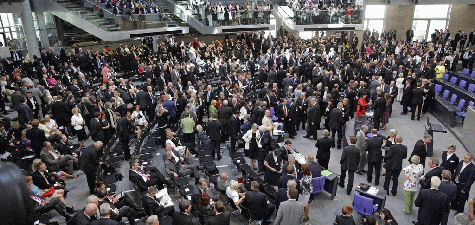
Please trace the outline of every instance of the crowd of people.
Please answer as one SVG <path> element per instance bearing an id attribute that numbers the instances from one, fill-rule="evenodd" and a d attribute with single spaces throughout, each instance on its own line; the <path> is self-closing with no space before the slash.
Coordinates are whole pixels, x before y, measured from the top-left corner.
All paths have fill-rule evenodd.
<path id="1" fill-rule="evenodd" d="M 160 13 L 161 9 L 160 8 L 155 0 L 97 0 L 98 3 L 104 5 L 107 9 L 111 10 L 116 15 L 126 15 L 141 14 L 145 14 Z"/>
<path id="2" fill-rule="evenodd" d="M 275 37 L 265 37 L 264 32 L 242 33 L 206 43 L 195 39 L 186 43 L 169 36 L 154 49 L 147 39 L 140 45 L 119 45 L 114 49 L 107 47 L 101 50 L 76 48 L 67 53 L 64 49 L 42 49 L 40 57 L 12 52 L 12 57 L 2 60 L 1 91 L 1 110 L 7 113 L 6 102 L 19 115 L 12 121 L 4 117 L 0 126 L 2 160 L 10 161 L 22 166 L 30 155 L 35 160 L 29 165 L 23 166 L 29 186 L 29 195 L 35 204 L 35 215 L 40 216 L 54 209 L 73 224 L 89 224 L 99 211 L 102 219 L 119 221 L 125 216 L 132 225 L 136 217 L 151 216 L 149 225 L 169 216 L 185 225 L 193 220 L 191 212 L 196 212 L 201 223 L 219 220 L 230 221 L 223 205 L 193 160 L 204 137 L 210 138 L 213 160 L 221 160 L 221 144 L 227 142 L 231 154 L 242 146 L 251 162 L 251 169 L 264 176 L 264 181 L 276 190 L 277 205 L 269 204 L 257 181 L 250 182 L 249 191 L 235 180 L 227 181 L 227 174 L 220 174 L 216 187 L 225 193 L 237 207 L 246 207 L 253 218 L 268 223 L 273 211 L 277 208 L 276 224 L 297 224 L 308 219 L 312 177 L 321 177 L 321 171 L 328 169 L 332 148 L 342 149 L 340 186 L 345 187 L 348 195 L 353 191 L 354 175 L 366 173 L 367 182 L 379 185 L 382 167 L 385 171 L 384 188 L 388 194 L 397 195 L 399 173 L 404 172 L 405 212 L 411 214 L 413 204 L 419 207 L 418 224 L 436 225 L 446 220 L 450 207 L 459 211 L 457 217 L 473 220 L 473 209 L 463 214 L 475 176 L 475 167 L 468 153 L 460 163 L 455 153 L 456 146 L 449 146 L 440 163 L 437 158 L 429 158 L 426 165 L 426 149 L 432 138 L 428 134 L 416 142 L 409 158 L 408 146 L 394 128 L 388 137 L 381 136 L 379 131 L 395 126 L 390 121 L 393 103 L 400 101 L 405 115 L 411 109 L 411 119 L 418 119 L 432 107 L 434 95 L 433 80 L 442 76 L 440 66 L 448 63 L 447 57 L 456 52 L 444 42 L 416 42 L 397 40 L 391 35 L 375 38 L 365 36 L 360 46 L 346 35 L 316 37 L 310 40 L 303 40 L 280 29 Z M 118 137 L 124 159 L 130 162 L 129 179 L 143 194 L 143 209 L 126 197 L 116 198 L 108 193 L 103 183 L 97 179 L 97 172 L 102 162 L 102 149 L 114 136 Z M 130 140 L 141 137 L 143 129 L 153 122 L 157 125 L 160 138 L 159 144 L 165 148 L 163 173 L 151 165 L 143 168 L 129 149 Z M 179 201 L 179 212 L 175 212 L 169 204 L 153 198 L 164 186 L 172 185 L 170 181 L 185 176 L 194 176 L 198 199 Z M 79 169 L 85 172 L 90 194 L 85 208 L 77 212 L 63 200 L 67 195 L 66 179 L 75 179 Z M 306 130 L 306 138 L 316 139 L 317 156 L 308 155 L 304 164 L 296 161 L 291 141 L 300 129 Z M 282 147 L 277 146 L 274 134 L 275 122 L 282 124 L 289 138 Z M 355 136 L 345 135 L 346 123 L 353 118 L 362 124 Z M 338 224 L 351 224 L 351 206 L 345 206 L 337 220 Z M 388 209 L 382 209 L 379 216 L 388 224 L 397 224 Z M 374 216 L 368 216 L 365 224 L 376 224 Z M 410 159 L 411 165 L 403 169 L 401 162 Z M 84 145 L 89 138 L 95 142 L 91 145 Z M 470 49 L 471 64 L 475 55 Z M 73 147 L 73 140 L 79 143 Z"/>
<path id="3" fill-rule="evenodd" d="M 328 1 L 320 1 L 316 2 L 312 1 L 302 1 L 292 0 L 287 3 L 290 8 L 294 10 L 296 22 L 298 25 L 305 24 L 342 24 L 361 23 L 362 11 L 362 5 L 358 5 L 351 1 L 336 2 Z"/>

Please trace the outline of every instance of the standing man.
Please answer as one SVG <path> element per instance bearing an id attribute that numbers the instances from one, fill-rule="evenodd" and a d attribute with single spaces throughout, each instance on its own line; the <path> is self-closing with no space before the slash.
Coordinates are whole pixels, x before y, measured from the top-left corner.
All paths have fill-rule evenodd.
<path id="1" fill-rule="evenodd" d="M 375 176 L 375 185 L 377 186 L 379 185 L 379 181 L 381 168 L 382 156 L 382 152 L 381 148 L 383 144 L 383 137 L 377 135 L 378 131 L 377 129 L 372 129 L 372 137 L 367 140 L 366 146 L 366 150 L 368 153 L 368 166 L 367 179 L 368 183 L 371 183 L 372 181 L 373 168 L 374 168 Z"/>
<path id="2" fill-rule="evenodd" d="M 342 136 L 343 125 L 345 124 L 345 120 L 343 118 L 343 103 L 339 101 L 336 108 L 332 109 L 329 116 L 329 125 L 332 132 L 332 136 L 331 137 L 334 142 L 335 138 L 335 133 L 337 133 L 337 141 L 336 143 L 337 149 L 341 149 L 341 145 L 343 134 Z M 335 146 L 333 142 L 331 146 Z"/>
<path id="3" fill-rule="evenodd" d="M 312 98 L 310 101 L 310 105 L 307 114 L 307 118 L 308 126 L 307 135 L 304 137 L 310 139 L 313 135 L 314 140 L 317 140 L 317 132 L 319 128 L 321 117 L 319 106 L 318 106 L 316 98 Z"/>
<path id="4" fill-rule="evenodd" d="M 392 145 L 391 146 L 388 152 L 384 157 L 386 165 L 386 174 L 384 184 L 384 188 L 389 196 L 389 187 L 391 179 L 393 180 L 392 193 L 393 196 L 396 196 L 397 192 L 398 180 L 402 167 L 402 162 L 407 156 L 407 146 L 402 144 L 403 139 L 400 135 L 395 137 L 396 144 Z"/>
<path id="5" fill-rule="evenodd" d="M 96 178 L 98 170 L 99 165 L 101 165 L 100 158 L 103 154 L 102 150 L 103 144 L 101 141 L 98 141 L 84 149 L 80 157 L 81 158 L 80 163 L 81 161 L 81 170 L 85 173 L 87 180 L 88 186 L 90 191 L 90 195 L 95 193 L 96 182 Z"/>
<path id="6" fill-rule="evenodd" d="M 411 100 L 410 99 L 411 107 L 411 120 L 414 120 L 416 111 L 416 107 L 417 109 L 417 120 L 420 120 L 421 113 L 423 100 L 424 91 L 421 87 L 422 85 L 419 81 L 416 86 L 416 88 L 412 89 Z"/>
<path id="7" fill-rule="evenodd" d="M 297 198 L 299 194 L 297 188 L 289 188 L 287 191 L 288 200 L 281 203 L 280 204 L 275 221 L 274 225 L 294 225 L 302 223 L 305 215 L 304 210 L 305 205 L 301 202 L 297 201 Z"/>
<path id="8" fill-rule="evenodd" d="M 401 103 L 403 106 L 403 113 L 402 111 L 401 115 L 406 115 L 408 111 L 408 107 L 410 104 L 412 92 L 412 87 L 410 79 L 406 79 L 405 83 L 406 85 L 404 88 Z"/>
<path id="9" fill-rule="evenodd" d="M 443 152 L 442 155 L 442 161 L 441 166 L 445 169 L 449 170 L 452 173 L 450 174 L 455 174 L 455 170 L 457 169 L 459 162 L 460 161 L 457 155 L 455 154 L 456 150 L 456 146 L 452 144 L 448 146 L 448 150 Z"/>
<path id="10" fill-rule="evenodd" d="M 419 207 L 418 214 L 417 222 L 413 221 L 414 224 L 421 225 L 430 225 L 441 224 L 442 216 L 449 210 L 448 205 L 448 199 L 447 195 L 439 191 L 438 188 L 441 183 L 440 177 L 431 177 L 431 188 L 427 189 L 421 190 L 417 197 L 415 201 L 415 206 Z"/>
<path id="11" fill-rule="evenodd" d="M 349 145 L 344 148 L 343 151 L 340 162 L 341 166 L 341 176 L 339 185 L 343 188 L 345 187 L 344 183 L 347 171 L 348 171 L 347 196 L 348 194 L 349 196 L 351 192 L 353 187 L 354 175 L 355 172 L 358 167 L 358 160 L 360 157 L 360 153 L 358 149 L 357 149 L 355 145 L 358 139 L 354 136 L 349 136 L 350 141 Z"/>
<path id="12" fill-rule="evenodd" d="M 439 187 L 439 191 L 447 195 L 449 203 L 449 205 L 453 204 L 455 202 L 457 195 L 457 188 L 456 184 L 452 183 L 451 180 L 451 172 L 448 170 L 443 170 L 442 173 L 442 181 Z M 447 225 L 449 213 L 450 213 L 450 210 L 446 210 L 448 211 L 443 215 L 441 225 Z"/>
<path id="13" fill-rule="evenodd" d="M 217 153 L 217 157 L 218 161 L 222 158 L 220 154 L 221 133 L 221 129 L 222 129 L 220 122 L 218 121 L 218 117 L 216 113 L 215 113 L 212 118 L 208 121 L 207 126 L 207 134 L 209 137 L 211 141 L 212 149 L 212 155 L 213 159 L 215 159 Z"/>
<path id="14" fill-rule="evenodd" d="M 420 158 L 420 162 L 425 168 L 425 162 L 427 155 L 427 144 L 431 143 L 432 138 L 430 135 L 426 134 L 427 135 L 424 135 L 423 139 L 417 141 L 411 154 L 410 158 L 414 155 L 418 155 Z"/>
<path id="15" fill-rule="evenodd" d="M 366 162 L 367 158 L 366 151 L 366 132 L 368 131 L 369 127 L 366 125 L 362 125 L 357 133 L 356 137 L 357 139 L 356 143 L 356 147 L 360 153 L 360 157 L 357 171 L 355 172 L 360 175 L 364 172 L 366 172 L 364 169 Z"/>
<path id="16" fill-rule="evenodd" d="M 124 154 L 124 158 L 126 161 L 130 160 L 129 138 L 129 134 L 133 133 L 133 125 L 131 121 L 129 120 L 130 114 L 128 111 L 125 117 L 120 117 L 120 116 L 119 112 L 114 114 L 116 118 L 117 123 L 116 128 L 116 133 L 118 138 L 121 145 L 122 150 Z"/>
<path id="17" fill-rule="evenodd" d="M 233 117 L 232 115 L 228 122 L 228 133 L 230 137 L 230 141 L 231 145 L 230 149 L 234 154 L 235 150 L 236 144 L 238 137 L 240 129 L 240 122 L 239 118 L 240 114 L 240 111 L 237 110 L 235 111 Z"/>
<path id="18" fill-rule="evenodd" d="M 372 106 L 374 113 L 374 128 L 377 130 L 379 130 L 381 119 L 386 109 L 386 101 L 384 97 L 383 98 L 383 93 L 379 93 L 377 94 L 377 98 L 375 101 Z"/>
<path id="19" fill-rule="evenodd" d="M 464 209 L 465 203 L 468 199 L 471 187 L 474 182 L 475 178 L 475 166 L 472 161 L 472 154 L 468 153 L 464 156 L 464 160 L 459 163 L 454 175 L 453 180 L 457 186 L 457 197 L 456 204 L 451 207 L 456 210 L 460 213 L 463 213 Z"/>

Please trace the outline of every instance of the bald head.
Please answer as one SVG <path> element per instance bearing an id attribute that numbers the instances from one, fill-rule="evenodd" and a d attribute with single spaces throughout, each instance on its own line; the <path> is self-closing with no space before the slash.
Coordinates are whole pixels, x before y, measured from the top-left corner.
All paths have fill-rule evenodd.
<path id="1" fill-rule="evenodd" d="M 149 216 L 146 221 L 146 225 L 159 225 L 159 223 L 158 216 L 156 215 L 151 215 L 153 216 Z"/>

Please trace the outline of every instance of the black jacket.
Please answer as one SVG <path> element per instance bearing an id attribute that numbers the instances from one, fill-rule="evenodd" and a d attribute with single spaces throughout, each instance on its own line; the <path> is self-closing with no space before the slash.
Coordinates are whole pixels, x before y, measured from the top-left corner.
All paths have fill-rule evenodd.
<path id="1" fill-rule="evenodd" d="M 193 225 L 193 223 L 192 218 L 188 215 L 185 214 L 181 212 L 175 212 L 173 216 L 173 225 Z"/>
<path id="2" fill-rule="evenodd" d="M 457 181 L 456 177 L 457 179 L 458 177 L 458 182 L 463 185 L 463 190 L 467 193 L 469 192 L 471 187 L 474 182 L 475 178 L 475 164 L 471 163 L 465 167 L 463 171 L 461 171 L 461 169 L 463 165 L 463 161 L 461 161 L 458 166 L 452 178 L 455 181 Z"/>
<path id="3" fill-rule="evenodd" d="M 99 166 L 99 162 L 100 158 L 102 155 L 102 150 L 98 150 L 94 145 L 91 145 L 85 148 L 80 156 L 80 160 L 81 170 L 85 172 L 86 173 L 96 173 Z"/>
<path id="4" fill-rule="evenodd" d="M 454 153 L 451 157 L 447 159 L 448 152 L 446 151 L 445 150 L 442 154 L 442 161 L 441 166 L 442 166 L 448 170 L 451 171 L 452 175 L 453 176 L 457 167 L 459 163 L 459 159 L 457 155 Z"/>
<path id="5" fill-rule="evenodd" d="M 109 218 L 101 218 L 92 222 L 91 223 L 90 225 L 116 225 L 120 224 L 118 222 L 113 220 Z"/>
<path id="6" fill-rule="evenodd" d="M 267 198 L 265 194 L 259 191 L 247 191 L 245 195 L 246 197 L 243 202 L 243 204 L 250 212 L 252 216 L 252 218 L 257 219 L 261 219 L 265 217 L 266 216 L 267 204 Z"/>
<path id="7" fill-rule="evenodd" d="M 333 108 L 329 115 L 329 126 L 332 130 L 336 130 L 341 131 L 343 126 L 345 122 L 343 118 L 343 114 L 342 110 L 338 108 Z"/>
<path id="8" fill-rule="evenodd" d="M 330 156 L 331 148 L 334 144 L 334 140 L 331 138 L 327 137 L 323 137 L 318 139 L 316 144 L 315 145 L 318 149 L 316 158 L 319 159 L 330 159 Z"/>
<path id="9" fill-rule="evenodd" d="M 415 206 L 419 207 L 418 214 L 418 221 L 420 225 L 429 225 L 440 224 L 443 215 L 449 210 L 448 199 L 447 195 L 437 190 L 431 189 L 424 189 L 426 190 L 421 190 L 417 197 L 415 201 Z"/>
<path id="10" fill-rule="evenodd" d="M 434 176 L 436 176 L 440 178 L 441 180 L 442 172 L 444 169 L 443 167 L 439 166 L 434 168 L 433 168 L 426 173 L 423 177 L 423 178 L 425 178 L 420 180 L 421 188 L 424 189 L 429 189 L 430 187 L 431 178 Z"/>
<path id="11" fill-rule="evenodd" d="M 388 170 L 401 170 L 402 168 L 402 162 L 407 156 L 407 148 L 405 145 L 399 144 L 393 144 L 389 149 L 388 153 L 384 155 L 385 163 L 385 168 Z"/>
<path id="12" fill-rule="evenodd" d="M 237 119 L 234 115 L 229 119 L 228 124 L 228 132 L 231 137 L 237 137 L 239 133 L 240 127 L 240 122 L 238 118 Z"/>
<path id="13" fill-rule="evenodd" d="M 372 108 L 374 112 L 374 117 L 382 117 L 386 109 L 386 100 L 384 98 L 380 97 L 379 97 L 374 101 L 374 105 L 373 103 Z"/>
<path id="14" fill-rule="evenodd" d="M 94 141 L 103 141 L 104 139 L 104 134 L 102 125 L 98 119 L 96 118 L 92 118 L 90 122 L 90 135 Z"/>
<path id="15" fill-rule="evenodd" d="M 92 221 L 96 220 L 96 218 L 94 217 L 88 218 L 84 213 L 84 209 L 78 211 L 67 221 L 67 225 L 90 225 Z"/>
<path id="16" fill-rule="evenodd" d="M 217 120 L 209 120 L 207 124 L 207 134 L 211 140 L 217 141 L 221 140 L 221 131 L 222 127 L 219 121 Z"/>
<path id="17" fill-rule="evenodd" d="M 423 89 L 419 88 L 414 88 L 413 90 L 412 88 L 412 93 L 411 97 L 410 102 L 412 105 L 422 105 L 423 101 L 423 97 L 424 93 Z"/>
<path id="18" fill-rule="evenodd" d="M 334 224 L 337 225 L 355 225 L 354 219 L 353 216 L 349 216 L 349 217 L 341 215 L 338 215 L 337 214 L 336 219 Z"/>
<path id="19" fill-rule="evenodd" d="M 441 181 L 441 183 L 439 187 L 438 188 L 439 191 L 446 194 L 450 203 L 454 202 L 456 200 L 457 192 L 457 188 L 456 184 L 452 183 L 448 181 Z"/>
<path id="20" fill-rule="evenodd" d="M 44 172 L 44 174 L 49 183 L 49 185 L 47 182 L 44 177 L 43 177 L 39 171 L 35 171 L 32 175 L 33 183 L 35 185 L 40 189 L 48 189 L 52 186 L 53 186 L 56 181 L 53 178 L 52 180 L 52 175 L 47 172 Z"/>
<path id="21" fill-rule="evenodd" d="M 413 153 L 412 151 L 411 155 L 409 159 L 409 163 L 410 162 L 410 158 L 415 155 L 418 155 L 420 158 L 420 164 L 424 166 L 425 166 L 425 162 L 427 155 L 427 153 L 425 145 L 423 140 L 418 140 L 414 146 Z"/>
<path id="22" fill-rule="evenodd" d="M 381 162 L 382 160 L 382 149 L 381 149 L 383 142 L 383 138 L 379 136 L 374 136 L 371 138 L 367 139 L 366 144 L 366 150 L 368 153 L 367 158 L 369 163 L 370 162 Z"/>
<path id="23" fill-rule="evenodd" d="M 209 225 L 229 225 L 230 223 L 230 213 L 228 212 L 222 212 L 224 213 L 207 218 L 206 224 Z"/>
<path id="24" fill-rule="evenodd" d="M 360 157 L 360 154 L 357 148 L 353 145 L 349 145 L 345 147 L 344 147 L 342 155 L 340 161 L 342 171 L 343 170 L 357 171 L 355 170 L 357 169 Z"/>

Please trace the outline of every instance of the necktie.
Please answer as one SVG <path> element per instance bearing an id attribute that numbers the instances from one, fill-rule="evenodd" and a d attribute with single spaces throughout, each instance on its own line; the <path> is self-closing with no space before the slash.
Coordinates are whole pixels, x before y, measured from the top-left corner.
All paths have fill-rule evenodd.
<path id="1" fill-rule="evenodd" d="M 284 106 L 284 116 L 287 117 L 287 111 L 285 103 Z"/>
<path id="2" fill-rule="evenodd" d="M 136 172 L 145 180 L 143 181 L 148 181 L 151 179 L 149 177 L 139 171 Z"/>

